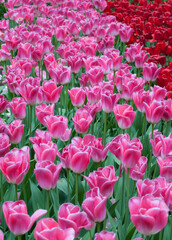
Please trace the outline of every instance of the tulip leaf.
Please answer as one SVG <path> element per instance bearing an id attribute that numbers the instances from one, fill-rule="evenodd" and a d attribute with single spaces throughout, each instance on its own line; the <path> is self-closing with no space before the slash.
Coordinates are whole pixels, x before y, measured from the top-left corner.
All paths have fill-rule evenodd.
<path id="1" fill-rule="evenodd" d="M 44 197 L 42 191 L 41 192 L 35 183 L 33 183 L 30 179 L 31 193 L 31 200 L 33 208 L 33 211 L 37 211 L 35 210 L 42 208 L 40 209 L 44 209 L 44 202 L 46 201 L 43 201 Z"/>

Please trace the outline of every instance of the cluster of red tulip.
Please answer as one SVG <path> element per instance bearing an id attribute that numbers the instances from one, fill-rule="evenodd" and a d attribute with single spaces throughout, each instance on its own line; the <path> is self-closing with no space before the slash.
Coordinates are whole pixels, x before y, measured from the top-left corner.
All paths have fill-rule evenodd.
<path id="1" fill-rule="evenodd" d="M 157 0 L 150 1 L 144 0 L 137 0 L 129 1 L 125 0 L 119 1 L 115 1 L 107 1 L 107 6 L 104 11 L 106 14 L 115 16 L 118 21 L 126 24 L 133 28 L 133 32 L 129 42 L 126 44 L 130 44 L 135 42 L 140 43 L 144 46 L 146 51 L 150 54 L 148 62 L 153 62 L 161 65 L 166 69 L 161 71 L 161 75 L 166 75 L 169 70 L 167 66 L 172 59 L 171 57 L 172 55 L 172 0 L 165 1 Z M 168 98 L 171 98 L 172 92 L 172 78 L 167 81 L 161 76 L 158 82 L 157 80 L 158 85 L 166 88 L 168 92 Z"/>
<path id="2" fill-rule="evenodd" d="M 0 240 L 6 239 L 65 240 L 81 239 L 86 240 L 122 240 L 127 239 L 144 240 L 167 239 L 172 232 L 172 136 L 171 132 L 172 112 L 172 100 L 161 79 L 169 79 L 171 65 L 164 70 L 148 57 L 140 41 L 133 43 L 131 38 L 136 32 L 136 28 L 120 22 L 118 17 L 102 13 L 107 7 L 107 2 L 103 0 L 9 0 L 4 3 L 8 11 L 0 22 L 0 58 L 2 74 L 0 78 L 0 195 L 2 209 L 0 216 L 1 221 Z M 156 86 L 156 80 L 161 82 L 161 86 Z M 141 4 L 141 12 L 147 5 Z M 39 217 L 44 217 L 35 224 Z"/>

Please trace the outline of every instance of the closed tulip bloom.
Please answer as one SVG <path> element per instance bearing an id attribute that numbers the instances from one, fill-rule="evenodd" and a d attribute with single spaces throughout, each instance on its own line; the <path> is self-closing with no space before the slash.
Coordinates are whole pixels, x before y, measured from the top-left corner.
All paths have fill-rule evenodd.
<path id="1" fill-rule="evenodd" d="M 137 163 L 134 167 L 135 168 L 130 168 L 129 170 L 129 174 L 130 178 L 136 181 L 143 178 L 147 167 L 147 163 L 148 159 L 145 157 L 141 157 Z"/>
<path id="2" fill-rule="evenodd" d="M 44 120 L 48 129 L 51 134 L 52 138 L 57 139 L 62 137 L 62 135 L 64 135 L 67 128 L 68 120 L 66 117 L 60 116 L 54 116 L 50 115 L 52 116 L 46 116 Z"/>
<path id="3" fill-rule="evenodd" d="M 125 24 L 121 25 L 121 26 L 119 30 L 119 34 L 121 41 L 125 43 L 129 41 L 131 36 L 133 32 L 133 29 L 129 26 L 128 26 Z"/>
<path id="4" fill-rule="evenodd" d="M 145 110 L 144 103 L 147 103 L 149 106 L 152 100 L 152 98 L 149 91 L 139 90 L 141 91 L 138 91 L 134 92 L 132 96 L 133 98 L 134 103 L 136 106 L 138 111 L 144 113 L 145 113 Z"/>
<path id="5" fill-rule="evenodd" d="M 57 103 L 60 97 L 61 92 L 63 88 L 63 86 L 57 87 L 56 83 L 54 81 L 50 80 L 49 81 L 45 81 L 43 82 L 43 86 L 42 90 L 44 94 L 44 96 L 46 103 L 51 104 L 53 103 Z"/>
<path id="6" fill-rule="evenodd" d="M 104 231 L 99 232 L 101 233 L 96 233 L 95 236 L 94 240 L 116 240 L 116 234 L 112 232 L 109 232 L 104 230 Z"/>
<path id="7" fill-rule="evenodd" d="M 69 228 L 73 228 L 75 232 L 75 238 L 77 238 L 82 228 L 85 228 L 89 223 L 87 216 L 85 212 L 81 212 L 81 211 L 79 207 L 80 206 L 74 205 L 71 203 L 65 203 L 60 206 L 58 214 L 58 220 L 59 226 L 63 229 Z"/>
<path id="8" fill-rule="evenodd" d="M 72 119 L 74 123 L 75 131 L 78 133 L 86 133 L 88 130 L 90 125 L 93 120 L 92 116 L 90 114 L 86 109 L 81 108 L 77 110 L 74 116 L 74 118 L 72 118 Z"/>
<path id="9" fill-rule="evenodd" d="M 32 45 L 29 43 L 20 43 L 18 46 L 18 54 L 19 58 L 24 59 L 22 58 L 26 58 L 30 59 L 31 57 Z"/>
<path id="10" fill-rule="evenodd" d="M 68 58 L 67 59 L 68 64 L 71 68 L 71 71 L 74 73 L 78 73 L 80 70 L 82 66 L 82 60 L 80 56 L 76 55 Z"/>
<path id="11" fill-rule="evenodd" d="M 51 136 L 49 132 L 48 131 L 44 131 L 37 129 L 35 132 L 35 137 L 30 137 L 29 139 L 33 144 L 37 144 L 39 145 L 41 143 L 49 143 L 47 142 L 51 141 Z"/>
<path id="12" fill-rule="evenodd" d="M 140 51 L 135 57 L 135 64 L 136 68 L 143 68 L 143 66 L 147 59 L 148 55 L 148 54 L 145 53 L 145 51 Z"/>
<path id="13" fill-rule="evenodd" d="M 70 91 L 68 89 L 68 92 L 70 96 L 71 101 L 73 106 L 78 107 L 80 107 L 84 104 L 85 100 L 85 91 L 80 87 L 81 88 L 77 87 L 73 87 Z"/>
<path id="14" fill-rule="evenodd" d="M 152 101 L 149 105 L 146 103 L 144 103 L 145 112 L 146 114 L 146 118 L 149 123 L 154 124 L 158 123 L 161 119 L 163 115 L 164 111 L 164 105 L 161 103 L 163 102 L 155 101 L 156 100 Z"/>
<path id="15" fill-rule="evenodd" d="M 167 99 L 169 100 L 164 100 L 163 102 L 164 108 L 164 112 L 162 118 L 164 121 L 171 121 L 172 119 L 172 99 Z"/>
<path id="16" fill-rule="evenodd" d="M 37 144 L 33 144 L 33 148 L 35 152 L 35 157 L 37 161 L 42 161 L 47 160 L 53 162 L 54 162 L 55 159 L 57 155 L 57 145 L 51 141 L 49 141 L 46 143 L 42 142 Z"/>
<path id="17" fill-rule="evenodd" d="M 4 61 L 8 61 L 6 60 L 10 59 L 11 55 L 9 50 L 6 45 L 7 44 L 3 44 L 1 45 L 0 54 L 0 62 Z"/>
<path id="18" fill-rule="evenodd" d="M 90 173 L 88 177 L 84 176 L 88 183 L 91 189 L 95 187 L 98 187 L 100 191 L 100 193 L 104 196 L 108 198 L 112 196 L 114 188 L 114 185 L 115 183 L 118 179 L 118 177 L 115 177 L 115 170 L 113 166 L 109 166 L 102 168 L 98 168 L 98 170 L 91 173 Z"/>
<path id="19" fill-rule="evenodd" d="M 101 90 L 100 86 L 96 86 L 90 87 L 90 86 L 87 88 L 85 88 L 86 93 L 87 97 L 87 99 L 91 104 L 93 103 L 97 103 L 101 98 Z"/>
<path id="20" fill-rule="evenodd" d="M 11 143 L 10 145 L 9 143 L 9 139 L 8 135 L 7 135 L 4 133 L 0 133 L 0 157 L 2 157 L 7 153 L 9 152 L 10 148 Z"/>
<path id="21" fill-rule="evenodd" d="M 90 221 L 95 222 L 101 222 L 105 219 L 106 215 L 106 204 L 107 198 L 102 196 L 100 193 L 98 188 L 93 188 L 93 189 L 88 192 L 87 191 L 86 198 L 83 202 L 82 205 L 83 210 L 86 212 L 88 217 Z"/>
<path id="22" fill-rule="evenodd" d="M 21 97 L 17 98 L 13 98 L 11 102 L 9 103 L 10 105 L 11 110 L 13 114 L 16 119 L 24 119 L 26 116 L 26 103 L 23 98 L 19 98 Z"/>
<path id="23" fill-rule="evenodd" d="M 103 81 L 103 71 L 101 67 L 99 66 L 95 67 L 95 66 L 89 70 L 88 74 L 90 82 L 92 85 L 97 85 L 101 82 Z"/>
<path id="24" fill-rule="evenodd" d="M 69 228 L 63 229 L 60 228 L 59 225 L 54 219 L 50 218 L 42 218 L 37 224 L 34 232 L 34 236 L 35 240 L 70 240 L 74 240 L 75 236 L 75 232 L 73 228 Z"/>
<path id="25" fill-rule="evenodd" d="M 59 175 L 62 168 L 62 164 L 57 165 L 55 164 L 51 161 L 45 160 L 46 161 L 37 162 L 34 172 L 37 180 L 40 187 L 46 190 L 54 189 L 56 186 L 57 182 L 59 179 Z"/>
<path id="26" fill-rule="evenodd" d="M 7 125 L 5 125 L 5 129 L 4 131 L 9 137 L 10 138 L 10 142 L 13 144 L 18 144 L 22 139 L 24 128 L 24 123 L 23 125 L 21 120 L 14 120 L 11 124 Z"/>
<path id="27" fill-rule="evenodd" d="M 54 115 L 54 106 L 55 108 L 54 104 L 50 105 L 48 105 L 45 103 L 42 104 L 35 107 L 35 111 L 37 118 L 42 125 L 47 126 L 45 120 L 44 120 L 46 116 L 49 116 Z"/>
<path id="28" fill-rule="evenodd" d="M 166 157 L 164 160 L 162 157 L 158 157 L 157 160 L 160 170 L 160 176 L 165 178 L 168 181 L 172 181 L 172 156 L 168 156 L 170 157 Z"/>
<path id="29" fill-rule="evenodd" d="M 28 171 L 29 169 L 30 164 L 30 160 L 29 147 L 26 146 L 20 149 L 14 148 L 3 157 L 1 159 L 0 168 L 6 179 L 9 183 L 16 184 L 18 185 L 19 184 L 23 181 L 24 177 Z"/>
<path id="30" fill-rule="evenodd" d="M 67 35 L 67 31 L 66 27 L 62 26 L 58 27 L 57 27 L 55 31 L 55 33 L 57 40 L 61 42 L 64 41 Z"/>
<path id="31" fill-rule="evenodd" d="M 51 68 L 49 69 L 49 73 L 51 77 L 56 83 L 56 84 L 60 84 L 64 85 L 69 83 L 71 79 L 71 67 L 63 66 L 59 64 L 59 66 L 55 68 Z"/>
<path id="32" fill-rule="evenodd" d="M 144 63 L 143 68 L 143 77 L 146 81 L 151 82 L 155 81 L 157 78 L 161 70 L 161 67 L 158 68 L 156 64 L 152 62 L 150 63 Z"/>
<path id="33" fill-rule="evenodd" d="M 100 63 L 101 69 L 102 69 L 104 74 L 108 74 L 110 71 L 112 66 L 112 62 L 111 58 L 110 58 L 105 55 L 101 56 L 98 60 L 99 65 Z"/>
<path id="34" fill-rule="evenodd" d="M 121 95 L 119 94 L 113 94 L 108 90 L 104 90 L 101 96 L 102 108 L 104 112 L 108 113 L 113 112 L 114 107 L 117 103 L 119 100 Z"/>
<path id="35" fill-rule="evenodd" d="M 39 218 L 45 215 L 47 211 L 42 209 L 37 210 L 34 214 L 30 217 L 27 212 L 27 208 L 25 203 L 22 199 L 21 201 L 11 202 L 13 201 L 8 201 L 3 204 L 3 212 L 5 219 L 7 225 L 11 232 L 15 235 L 22 235 L 28 232 L 31 228 L 35 221 Z"/>
<path id="36" fill-rule="evenodd" d="M 133 111 L 133 107 L 129 105 L 125 104 L 121 105 L 118 104 L 114 106 L 114 111 L 115 117 L 119 127 L 122 129 L 126 129 L 131 127 L 132 123 L 133 123 L 135 118 L 136 112 Z"/>
<path id="37" fill-rule="evenodd" d="M 136 227 L 137 231 L 145 235 L 150 235 L 155 234 L 159 232 L 166 226 L 168 219 L 168 213 L 169 209 L 165 203 L 162 199 L 163 198 L 156 198 L 149 194 L 141 198 L 137 197 L 134 197 L 129 200 L 129 209 L 131 217 L 131 220 Z"/>
<path id="38" fill-rule="evenodd" d="M 9 104 L 9 103 L 4 96 L 5 95 L 0 95 L 0 115 L 2 113 L 8 108 Z"/>
<path id="39" fill-rule="evenodd" d="M 17 37 L 19 36 L 12 35 L 8 35 L 10 36 L 6 36 L 6 38 L 5 42 L 9 50 L 14 50 L 12 51 L 17 50 L 18 46 L 21 41 L 21 38 Z"/>

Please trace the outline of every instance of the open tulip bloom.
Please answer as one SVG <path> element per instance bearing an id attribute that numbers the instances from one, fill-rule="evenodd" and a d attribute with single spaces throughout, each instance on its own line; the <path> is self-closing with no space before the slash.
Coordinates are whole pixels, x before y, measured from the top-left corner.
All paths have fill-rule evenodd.
<path id="1" fill-rule="evenodd" d="M 172 0 L 155 1 L 133 0 L 129 1 L 87 0 L 78 1 L 70 0 L 0 0 L 0 199 L 2 207 L 0 214 L 0 239 L 37 240 L 123 240 L 127 239 L 138 240 L 169 240 L 172 235 L 172 58 L 172 10 L 171 12 Z"/>

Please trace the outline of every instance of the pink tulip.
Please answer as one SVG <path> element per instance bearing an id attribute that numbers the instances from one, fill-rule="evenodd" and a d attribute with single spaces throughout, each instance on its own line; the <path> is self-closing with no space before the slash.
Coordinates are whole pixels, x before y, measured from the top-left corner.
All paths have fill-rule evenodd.
<path id="1" fill-rule="evenodd" d="M 97 188 L 93 188 L 93 189 L 88 192 L 87 191 L 86 198 L 83 202 L 82 205 L 83 210 L 86 212 L 88 217 L 91 222 L 101 222 L 105 219 L 106 215 L 106 204 L 107 198 L 102 196 L 99 192 L 99 189 Z"/>
<path id="2" fill-rule="evenodd" d="M 21 82 L 24 81 L 25 77 L 25 75 L 24 71 L 18 68 L 16 69 L 11 69 L 7 71 L 6 78 L 8 87 L 10 91 L 10 92 L 14 93 L 18 95 L 18 93 L 17 89 L 20 85 Z"/>
<path id="3" fill-rule="evenodd" d="M 150 63 L 144 63 L 143 68 L 143 77 L 146 81 L 151 82 L 155 81 L 157 78 L 161 70 L 161 67 L 158 68 L 156 64 L 152 62 Z"/>
<path id="4" fill-rule="evenodd" d="M 47 141 L 49 142 L 44 143 L 46 142 L 37 143 L 39 144 L 35 143 L 33 144 L 33 148 L 35 152 L 35 157 L 38 162 L 47 160 L 53 162 L 54 162 L 55 159 L 57 155 L 57 145 L 51 141 Z"/>
<path id="5" fill-rule="evenodd" d="M 133 111 L 133 107 L 129 105 L 125 104 L 121 105 L 118 104 L 114 106 L 114 111 L 115 117 L 119 127 L 122 129 L 126 129 L 131 127 L 132 123 L 133 123 L 135 118 L 136 112 Z"/>
<path id="6" fill-rule="evenodd" d="M 144 106 L 146 114 L 146 118 L 149 123 L 154 124 L 158 123 L 161 119 L 163 115 L 164 111 L 164 107 L 162 103 L 163 102 L 155 101 L 156 100 L 152 101 L 149 105 L 146 103 L 144 103 Z"/>
<path id="7" fill-rule="evenodd" d="M 50 218 L 42 218 L 37 224 L 34 232 L 34 236 L 35 240 L 43 240 L 41 239 L 48 240 L 74 240 L 75 236 L 75 232 L 73 228 L 69 228 L 63 229 L 60 228 L 59 225 L 54 219 Z"/>
<path id="8" fill-rule="evenodd" d="M 164 190 L 166 187 L 166 182 L 165 178 L 159 177 L 155 179 L 153 179 L 151 180 L 147 178 L 148 179 L 142 180 L 138 180 L 136 186 L 137 186 L 138 196 L 141 197 L 146 196 L 144 195 L 150 194 L 155 197 L 163 197 Z"/>
<path id="9" fill-rule="evenodd" d="M 70 91 L 68 89 L 68 93 L 69 93 L 72 104 L 74 106 L 79 108 L 80 107 L 84 104 L 85 100 L 85 91 L 80 87 L 81 88 L 77 87 L 73 87 Z"/>
<path id="10" fill-rule="evenodd" d="M 63 66 L 59 64 L 59 66 L 55 68 L 51 68 L 49 69 L 49 73 L 51 77 L 56 83 L 56 84 L 60 84 L 64 85 L 69 83 L 71 79 L 71 67 L 69 67 Z"/>
<path id="11" fill-rule="evenodd" d="M 16 235 L 22 235 L 29 231 L 36 220 L 41 217 L 45 215 L 47 211 L 42 209 L 37 210 L 34 214 L 30 217 L 27 212 L 27 208 L 25 203 L 22 199 L 21 201 L 11 202 L 13 201 L 8 201 L 3 204 L 3 212 L 5 219 L 7 225 L 11 232 Z"/>
<path id="12" fill-rule="evenodd" d="M 133 98 L 134 103 L 136 106 L 138 111 L 144 113 L 145 113 L 144 103 L 147 103 L 149 105 L 151 104 L 152 98 L 149 91 L 139 90 L 141 91 L 138 91 L 134 92 L 132 96 Z"/>
<path id="13" fill-rule="evenodd" d="M 5 44 L 3 44 L 1 45 L 0 54 L 0 62 L 4 61 L 8 61 L 6 60 L 10 59 L 10 57 L 11 55 L 9 50 Z"/>
<path id="14" fill-rule="evenodd" d="M 51 137 L 55 139 L 61 139 L 62 137 L 65 133 L 67 129 L 68 119 L 66 117 L 60 116 L 54 116 L 50 115 L 52 116 L 46 116 L 44 119 L 45 122 L 48 129 L 51 134 Z"/>
<path id="15" fill-rule="evenodd" d="M 7 135 L 4 133 L 0 133 L 0 157 L 2 157 L 7 153 L 9 152 L 10 148 L 11 143 L 10 145 L 9 143 L 9 139 L 8 135 Z"/>
<path id="16" fill-rule="evenodd" d="M 5 129 L 4 131 L 9 137 L 10 138 L 10 142 L 13 144 L 18 144 L 22 139 L 24 128 L 24 123 L 23 125 L 21 120 L 14 120 L 11 124 L 7 125 L 5 125 Z"/>
<path id="17" fill-rule="evenodd" d="M 112 232 L 109 232 L 104 230 L 104 231 L 99 232 L 101 233 L 96 233 L 95 236 L 94 240 L 116 240 L 116 234 Z"/>
<path id="18" fill-rule="evenodd" d="M 46 124 L 45 117 L 48 116 L 54 115 L 54 106 L 55 108 L 54 104 L 50 105 L 48 105 L 44 103 L 43 104 L 36 106 L 35 109 L 36 116 L 39 121 L 42 125 L 47 126 Z"/>
<path id="19" fill-rule="evenodd" d="M 77 147 L 72 144 L 71 144 L 67 146 L 63 149 L 62 156 L 59 152 L 58 155 L 63 165 L 63 168 L 71 169 L 73 172 L 77 173 L 81 173 L 85 171 L 88 166 L 88 165 L 90 161 L 91 153 L 90 155 L 90 150 L 87 146 L 82 148 Z"/>
<path id="20" fill-rule="evenodd" d="M 140 158 L 137 163 L 134 167 L 135 168 L 130 168 L 129 170 L 129 174 L 130 178 L 136 181 L 143 178 L 147 167 L 147 163 L 148 159 L 145 157 L 140 157 Z"/>
<path id="21" fill-rule="evenodd" d="M 67 61 L 70 68 L 71 66 L 71 72 L 76 73 L 78 73 L 80 70 L 82 66 L 82 61 L 80 57 L 81 56 L 76 56 L 78 55 L 67 58 Z"/>
<path id="22" fill-rule="evenodd" d="M 44 131 L 37 129 L 35 132 L 35 137 L 30 137 L 29 140 L 34 144 L 38 144 L 38 145 L 42 143 L 49 143 L 47 142 L 51 141 L 51 136 L 49 132 L 48 131 Z"/>
<path id="23" fill-rule="evenodd" d="M 14 148 L 3 157 L 1 159 L 0 166 L 1 170 L 4 175 L 6 179 L 9 183 L 17 184 L 17 185 L 21 183 L 23 181 L 24 177 L 28 171 L 29 169 L 30 162 L 29 147 L 26 146 L 20 149 Z"/>
<path id="24" fill-rule="evenodd" d="M 17 37 L 19 36 L 11 35 L 7 35 L 5 41 L 6 44 L 9 50 L 14 50 L 12 51 L 17 50 L 18 46 L 21 41 L 21 38 Z"/>
<path id="25" fill-rule="evenodd" d="M 164 100 L 163 102 L 164 108 L 164 112 L 162 118 L 164 121 L 171 121 L 172 119 L 172 99 L 167 99 L 169 100 Z"/>
<path id="26" fill-rule="evenodd" d="M 9 103 L 10 105 L 11 110 L 13 114 L 16 119 L 24 119 L 26 116 L 26 103 L 23 98 L 13 98 L 11 102 Z"/>
<path id="27" fill-rule="evenodd" d="M 101 90 L 100 86 L 96 86 L 90 87 L 90 86 L 87 88 L 85 88 L 86 93 L 87 97 L 87 99 L 91 104 L 93 103 L 97 103 L 101 98 Z"/>
<path id="28" fill-rule="evenodd" d="M 171 155 L 172 155 L 172 134 L 171 134 L 167 137 L 164 136 L 159 132 L 154 131 L 153 138 L 154 139 L 150 139 L 150 142 L 152 146 L 153 151 L 153 155 L 157 157 L 159 156 L 163 158 L 165 158 Z"/>
<path id="29" fill-rule="evenodd" d="M 110 58 L 105 55 L 103 56 L 101 56 L 98 60 L 99 65 L 100 63 L 101 69 L 102 69 L 104 74 L 108 74 L 109 73 L 112 66 L 112 62 L 111 58 Z"/>
<path id="30" fill-rule="evenodd" d="M 167 96 L 167 91 L 166 89 L 156 85 L 154 87 L 150 87 L 151 90 L 150 95 L 153 97 L 151 98 L 157 101 L 161 101 L 165 100 L 166 94 Z"/>
<path id="31" fill-rule="evenodd" d="M 61 92 L 63 88 L 63 86 L 57 87 L 57 86 L 54 81 L 50 80 L 49 81 L 45 81 L 43 82 L 43 86 L 42 90 L 44 94 L 44 96 L 46 103 L 49 103 L 47 104 L 52 103 L 50 104 L 54 103 L 57 103 L 60 97 Z"/>
<path id="32" fill-rule="evenodd" d="M 119 100 L 121 95 L 119 94 L 112 94 L 111 91 L 107 90 L 102 90 L 101 100 L 102 104 L 102 110 L 107 113 L 113 112 L 113 110 L 115 106 Z"/>
<path id="33" fill-rule="evenodd" d="M 123 56 L 120 56 L 120 54 L 119 50 L 115 49 L 108 49 L 108 48 L 104 51 L 104 55 L 105 55 L 112 60 L 112 64 L 111 69 L 114 71 L 116 71 L 120 69 L 122 62 L 122 60 Z"/>
<path id="34" fill-rule="evenodd" d="M 125 52 L 124 54 L 127 61 L 128 62 L 135 62 L 135 57 L 142 52 L 143 45 L 142 47 L 140 43 L 133 43 L 135 44 L 131 44 L 130 47 L 127 47 Z"/>
<path id="35" fill-rule="evenodd" d="M 114 185 L 115 183 L 118 179 L 118 177 L 115 177 L 115 170 L 113 166 L 109 166 L 102 168 L 98 168 L 98 170 L 91 173 L 90 173 L 88 177 L 84 176 L 88 183 L 91 189 L 95 187 L 98 187 L 100 191 L 100 193 L 104 196 L 108 198 L 112 196 L 114 188 Z"/>
<path id="36" fill-rule="evenodd" d="M 87 87 L 89 82 L 89 74 L 87 73 L 82 73 L 80 78 L 77 79 L 80 81 L 80 86 L 83 87 Z"/>
<path id="37" fill-rule="evenodd" d="M 8 108 L 9 104 L 9 103 L 4 96 L 5 95 L 0 95 L 0 115 L 2 113 Z"/>
<path id="38" fill-rule="evenodd" d="M 149 194 L 141 198 L 137 197 L 134 197 L 129 200 L 129 207 L 131 218 L 131 220 L 136 227 L 137 231 L 145 235 L 150 235 L 155 234 L 159 232 L 166 226 L 168 219 L 168 212 L 169 210 L 167 206 L 164 201 L 160 198 L 156 198 Z"/>
<path id="39" fill-rule="evenodd" d="M 117 22 L 113 22 L 109 24 L 108 31 L 109 35 L 114 36 L 120 35 L 119 34 L 119 23 Z"/>
<path id="40" fill-rule="evenodd" d="M 67 31 L 66 27 L 62 26 L 58 27 L 57 27 L 55 31 L 55 33 L 57 40 L 61 42 L 64 41 L 67 35 Z"/>
<path id="41" fill-rule="evenodd" d="M 20 43 L 18 47 L 18 54 L 19 58 L 23 59 L 24 58 L 30 59 L 31 57 L 32 45 L 29 43 Z"/>
<path id="42" fill-rule="evenodd" d="M 79 206 L 75 205 L 74 205 L 71 203 L 65 203 L 60 206 L 58 214 L 58 220 L 59 226 L 63 229 L 69 228 L 73 228 L 75 232 L 75 238 L 77 238 L 81 229 L 86 227 L 89 223 L 86 213 L 80 211 L 80 210 Z"/>
<path id="43" fill-rule="evenodd" d="M 166 157 L 164 160 L 162 157 L 158 157 L 157 160 L 160 170 L 160 176 L 165 178 L 168 181 L 172 181 L 172 156 L 168 156 L 170 157 Z"/>
<path id="44" fill-rule="evenodd" d="M 104 11 L 105 7 L 106 9 L 107 3 L 105 0 L 93 0 L 93 3 L 95 7 L 101 11 Z"/>
<path id="45" fill-rule="evenodd" d="M 129 26 L 128 26 L 125 24 L 121 25 L 121 26 L 119 30 L 119 35 L 122 42 L 125 43 L 129 41 L 131 36 L 133 32 L 133 29 Z"/>
<path id="46" fill-rule="evenodd" d="M 94 104 L 89 104 L 89 101 L 85 106 L 84 104 L 84 109 L 86 109 L 91 115 L 93 119 L 94 119 L 98 111 L 99 113 L 102 109 L 102 104 L 100 100 L 98 103 Z"/>
<path id="47" fill-rule="evenodd" d="M 140 51 L 135 57 L 135 64 L 136 68 L 143 68 L 143 66 L 146 61 L 148 57 L 148 54 L 145 53 L 145 51 Z"/>
<path id="48" fill-rule="evenodd" d="M 103 81 L 103 69 L 102 71 L 101 67 L 97 66 L 98 67 L 91 68 L 88 72 L 90 83 L 93 85 L 98 85 L 99 83 Z"/>
<path id="49" fill-rule="evenodd" d="M 81 108 L 77 110 L 74 116 L 74 118 L 72 118 L 72 119 L 74 123 L 75 131 L 78 133 L 86 133 L 88 130 L 90 125 L 93 120 L 92 116 L 90 114 L 86 109 Z"/>
<path id="50" fill-rule="evenodd" d="M 59 175 L 62 168 L 62 164 L 57 165 L 55 164 L 51 161 L 45 160 L 46 161 L 37 162 L 34 172 L 37 180 L 40 187 L 46 190 L 54 189 L 56 186 L 57 182 L 59 179 Z"/>

